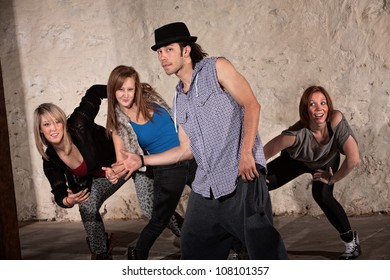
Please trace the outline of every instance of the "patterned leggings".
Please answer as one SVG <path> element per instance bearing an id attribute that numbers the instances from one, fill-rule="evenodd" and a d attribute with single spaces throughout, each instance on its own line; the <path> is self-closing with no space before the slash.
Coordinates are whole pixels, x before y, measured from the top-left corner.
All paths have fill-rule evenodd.
<path id="1" fill-rule="evenodd" d="M 112 184 L 105 178 L 96 178 L 98 179 L 93 179 L 90 196 L 86 202 L 79 204 L 79 209 L 82 221 L 88 237 L 90 244 L 90 249 L 92 253 L 97 254 L 105 253 L 108 251 L 107 244 L 105 229 L 103 221 L 101 216 L 99 210 L 104 201 L 108 198 L 120 188 L 125 182 L 122 177 L 116 184 Z"/>

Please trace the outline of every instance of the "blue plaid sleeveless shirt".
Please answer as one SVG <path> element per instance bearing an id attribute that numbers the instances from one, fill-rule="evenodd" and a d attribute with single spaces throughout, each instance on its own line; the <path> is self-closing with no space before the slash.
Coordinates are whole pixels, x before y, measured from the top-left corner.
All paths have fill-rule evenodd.
<path id="1" fill-rule="evenodd" d="M 218 198 L 232 193 L 236 187 L 241 144 L 243 135 L 243 108 L 235 101 L 231 95 L 223 90 L 217 80 L 216 65 L 217 57 L 209 57 L 197 63 L 193 72 L 190 90 L 186 93 L 182 92 L 183 85 L 180 80 L 177 86 L 173 109 L 177 123 L 181 125 L 190 139 L 191 150 L 197 162 L 198 167 L 192 187 L 193 191 L 205 197 L 211 197 L 211 190 L 214 197 Z M 253 150 L 255 162 L 266 168 L 266 163 L 263 151 L 263 147 L 259 134 L 257 133 Z"/>

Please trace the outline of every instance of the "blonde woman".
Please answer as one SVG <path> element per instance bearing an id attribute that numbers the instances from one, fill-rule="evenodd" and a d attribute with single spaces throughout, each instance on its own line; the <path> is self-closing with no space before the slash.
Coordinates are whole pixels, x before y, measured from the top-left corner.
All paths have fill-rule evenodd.
<path id="1" fill-rule="evenodd" d="M 77 204 L 80 212 L 81 218 L 87 234 L 87 241 L 92 254 L 90 259 L 111 259 L 110 244 L 99 209 L 105 200 L 118 190 L 125 181 L 121 178 L 114 184 L 110 183 L 101 167 L 110 165 L 116 161 L 114 145 L 111 138 L 106 136 L 105 128 L 95 123 L 95 118 L 98 113 L 102 98 L 106 98 L 106 86 L 100 85 L 94 85 L 87 91 L 80 104 L 68 118 L 60 107 L 51 103 L 43 103 L 34 110 L 34 130 L 36 146 L 43 159 L 43 166 L 44 172 L 51 186 L 55 201 L 61 208 L 71 208 Z"/>

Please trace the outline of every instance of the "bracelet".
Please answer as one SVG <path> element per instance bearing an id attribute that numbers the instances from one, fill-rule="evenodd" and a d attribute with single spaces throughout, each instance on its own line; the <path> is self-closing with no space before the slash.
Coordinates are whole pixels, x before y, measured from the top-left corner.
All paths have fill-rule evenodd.
<path id="1" fill-rule="evenodd" d="M 144 159 L 143 155 L 140 155 L 141 161 L 141 167 L 144 167 L 145 166 L 144 161 Z"/>
<path id="2" fill-rule="evenodd" d="M 72 204 L 68 202 L 68 198 L 66 195 L 65 200 L 68 205 L 68 207 L 72 207 L 75 205 L 73 204 L 72 206 Z"/>

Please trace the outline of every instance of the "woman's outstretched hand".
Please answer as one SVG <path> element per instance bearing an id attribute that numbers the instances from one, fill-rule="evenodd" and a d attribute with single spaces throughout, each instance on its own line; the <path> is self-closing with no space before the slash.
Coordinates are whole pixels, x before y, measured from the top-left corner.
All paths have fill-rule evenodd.
<path id="1" fill-rule="evenodd" d="M 72 207 L 76 204 L 79 204 L 84 202 L 87 201 L 90 195 L 90 193 L 88 189 L 85 189 L 75 194 L 68 188 L 67 193 L 68 191 L 68 195 L 65 199 L 65 200 L 68 205 L 68 206 Z"/>

